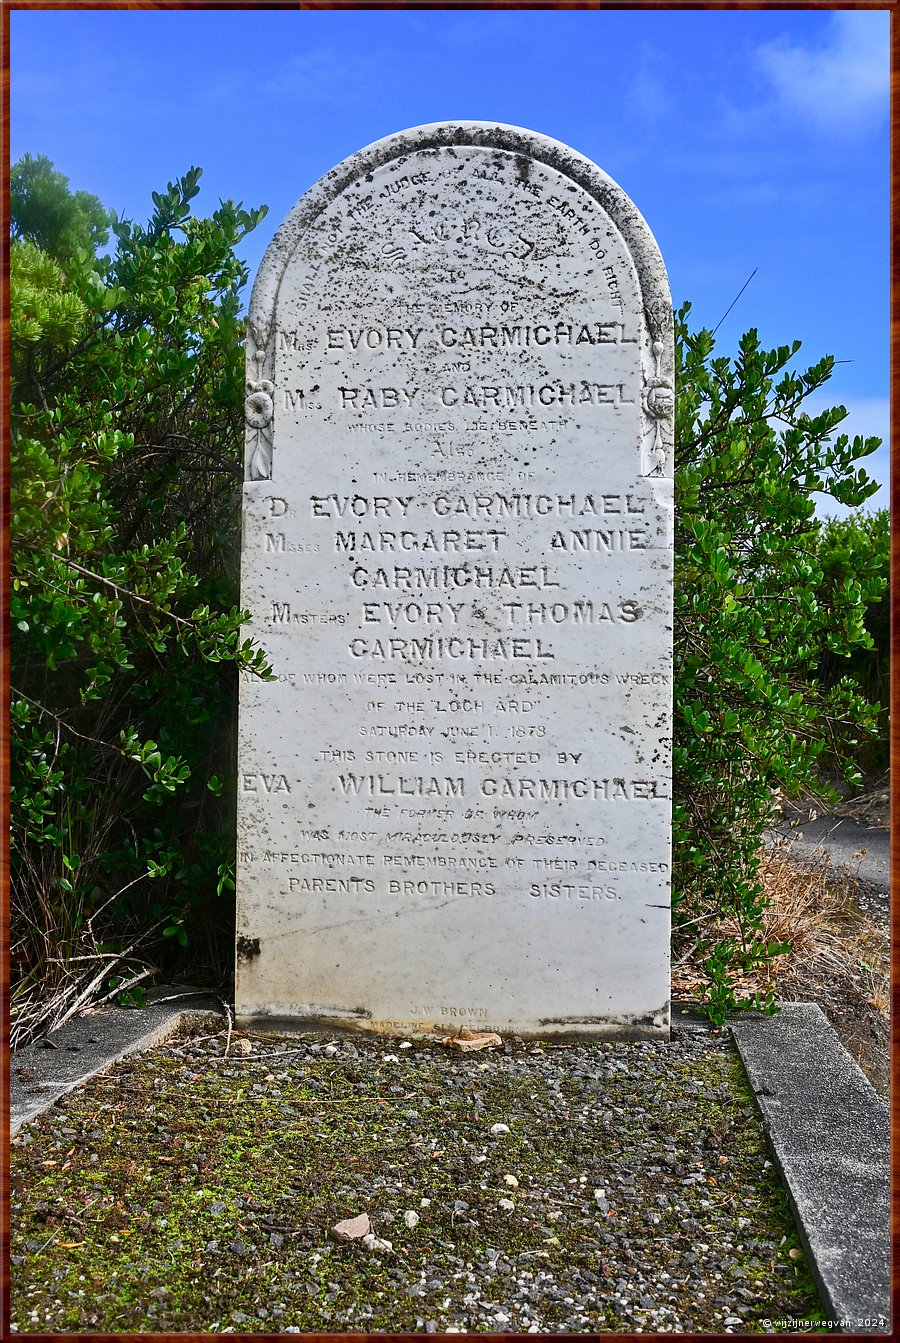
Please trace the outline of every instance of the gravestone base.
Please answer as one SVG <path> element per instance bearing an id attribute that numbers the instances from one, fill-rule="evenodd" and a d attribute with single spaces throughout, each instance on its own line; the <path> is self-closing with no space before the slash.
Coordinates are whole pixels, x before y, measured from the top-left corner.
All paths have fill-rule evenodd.
<path id="1" fill-rule="evenodd" d="M 570 1024 L 556 1029 L 549 1023 L 530 1030 L 461 1018 L 442 1018 L 433 1022 L 419 1021 L 402 1030 L 402 1023 L 369 1022 L 361 1019 L 350 1020 L 345 1016 L 334 1018 L 301 1015 L 237 1014 L 235 1022 L 238 1029 L 276 1035 L 297 1034 L 323 1036 L 365 1034 L 388 1038 L 431 1039 L 464 1031 L 497 1033 L 505 1040 L 517 1037 L 527 1042 L 542 1041 L 564 1044 L 602 1040 L 629 1042 L 644 1040 L 668 1041 L 671 1037 L 670 1019 L 668 1009 L 656 1017 L 643 1020 L 609 1019 L 576 1027 Z"/>

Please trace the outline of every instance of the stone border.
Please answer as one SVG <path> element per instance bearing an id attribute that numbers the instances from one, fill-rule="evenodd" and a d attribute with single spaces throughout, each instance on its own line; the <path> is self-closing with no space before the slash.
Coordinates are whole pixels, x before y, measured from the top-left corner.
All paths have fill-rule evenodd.
<path id="1" fill-rule="evenodd" d="M 762 1122 L 780 1172 L 825 1310 L 843 1333 L 888 1333 L 890 1297 L 890 1139 L 888 1103 L 877 1095 L 816 1004 L 787 1004 L 773 1017 L 742 1015 L 728 1023 L 762 1115 Z M 199 992 L 160 989 L 156 1001 L 139 1011 L 114 1008 L 71 1020 L 54 1035 L 55 1049 L 33 1043 L 12 1056 L 10 1065 L 10 1136 L 60 1098 L 118 1059 L 159 1044 L 185 1028 L 222 1030 L 225 1013 L 221 1001 Z M 710 1030 L 710 1024 L 691 1003 L 672 1003 L 672 1026 L 684 1031 Z M 802 1332 L 793 1321 L 773 1322 L 773 1333 Z"/>
<path id="2" fill-rule="evenodd" d="M 141 1052 L 162 1042 L 182 1030 L 208 1028 L 221 1031 L 226 1014 L 220 1001 L 207 993 L 170 988 L 162 991 L 141 1010 L 112 1008 L 72 1019 L 43 1040 L 20 1049 L 10 1056 L 10 1138 L 28 1121 L 45 1112 L 60 1098 L 111 1064 L 129 1054 Z"/>
<path id="3" fill-rule="evenodd" d="M 839 1332 L 886 1333 L 890 1326 L 890 1125 L 888 1101 L 880 1098 L 816 1004 L 787 1004 L 773 1017 L 748 1016 L 731 1020 L 730 1028 L 762 1114 L 763 1125 L 780 1172 L 825 1310 Z"/>

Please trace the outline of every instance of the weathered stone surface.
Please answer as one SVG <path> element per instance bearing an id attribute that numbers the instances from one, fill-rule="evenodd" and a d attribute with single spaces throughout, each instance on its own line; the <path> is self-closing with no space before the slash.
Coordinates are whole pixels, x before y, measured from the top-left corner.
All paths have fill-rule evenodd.
<path id="1" fill-rule="evenodd" d="M 486 1048 L 494 1048 L 502 1046 L 503 1042 L 500 1036 L 492 1032 L 476 1032 L 464 1029 L 458 1034 L 440 1034 L 431 1038 L 436 1038 L 438 1043 L 458 1050 L 462 1052 L 473 1052 L 480 1051 Z"/>
<path id="2" fill-rule="evenodd" d="M 250 632 L 269 649 L 278 681 L 243 683 L 240 721 L 237 1012 L 240 1020 L 316 1021 L 406 1033 L 438 1026 L 537 1035 L 665 1033 L 668 1029 L 673 359 L 670 297 L 657 245 L 630 200 L 598 167 L 559 143 L 514 127 L 462 122 L 417 128 L 375 144 L 332 170 L 298 203 L 269 246 L 253 292 L 250 321 L 242 604 L 254 614 Z"/>
<path id="3" fill-rule="evenodd" d="M 890 1209 L 890 1115 L 887 1101 L 879 1097 L 843 1045 L 817 1004 L 786 1004 L 776 1016 L 734 1018 L 731 1029 L 758 1102 L 771 1146 L 782 1174 L 827 1316 L 839 1332 L 879 1333 L 890 1332 L 891 1244 Z"/>

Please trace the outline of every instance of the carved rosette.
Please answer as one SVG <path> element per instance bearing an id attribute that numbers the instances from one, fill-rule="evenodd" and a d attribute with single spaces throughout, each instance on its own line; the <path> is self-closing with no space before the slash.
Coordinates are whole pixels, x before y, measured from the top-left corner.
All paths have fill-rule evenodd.
<path id="1" fill-rule="evenodd" d="M 666 347 L 666 339 L 672 327 L 672 313 L 667 301 L 655 300 L 645 306 L 645 317 L 651 341 L 650 347 L 653 357 L 653 373 L 645 382 L 642 392 L 642 408 L 644 416 L 644 438 L 652 433 L 653 437 L 646 453 L 644 475 L 665 475 L 668 455 L 667 440 L 672 436 L 664 431 L 674 424 L 675 390 L 671 378 L 665 376 L 661 366 L 661 359 Z"/>
<path id="2" fill-rule="evenodd" d="M 265 333 L 260 332 L 252 323 L 248 323 L 247 343 L 248 347 L 248 369 L 255 365 L 256 377 L 248 377 L 246 383 L 245 418 L 248 440 L 248 476 L 250 480 L 269 479 L 272 473 L 274 397 L 274 384 L 272 380 L 263 376 L 267 359 Z"/>

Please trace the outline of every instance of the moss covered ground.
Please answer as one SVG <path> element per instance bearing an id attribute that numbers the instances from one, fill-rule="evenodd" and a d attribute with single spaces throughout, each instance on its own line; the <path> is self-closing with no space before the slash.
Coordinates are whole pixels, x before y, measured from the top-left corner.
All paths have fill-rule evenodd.
<path id="1" fill-rule="evenodd" d="M 658 1045 L 520 1046 L 510 1055 L 459 1055 L 431 1043 L 254 1039 L 252 1054 L 223 1057 L 224 1036 L 160 1047 L 107 1069 L 25 1128 L 12 1146 L 11 1244 L 13 1321 L 20 1333 L 235 1332 L 772 1332 L 771 1321 L 821 1318 L 817 1298 L 740 1064 L 725 1037 L 670 1052 L 660 1066 Z M 387 1249 L 330 1240 L 332 1224 L 365 1211 Z"/>

